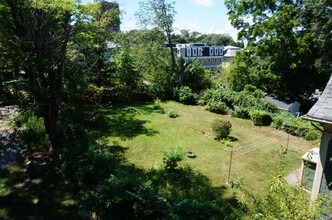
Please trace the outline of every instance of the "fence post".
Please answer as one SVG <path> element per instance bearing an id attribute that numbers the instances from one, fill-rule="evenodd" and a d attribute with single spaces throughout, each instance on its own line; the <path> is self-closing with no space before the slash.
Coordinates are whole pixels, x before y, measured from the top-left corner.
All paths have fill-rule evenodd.
<path id="1" fill-rule="evenodd" d="M 229 184 L 232 182 L 230 182 L 231 168 L 232 164 L 233 150 L 231 150 L 230 155 L 230 162 L 229 167 L 228 178 L 227 183 Z"/>

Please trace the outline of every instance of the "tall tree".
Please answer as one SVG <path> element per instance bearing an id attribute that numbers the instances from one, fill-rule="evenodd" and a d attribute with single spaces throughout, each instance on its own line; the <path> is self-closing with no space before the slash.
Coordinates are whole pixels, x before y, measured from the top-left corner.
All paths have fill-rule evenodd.
<path id="1" fill-rule="evenodd" d="M 165 35 L 165 40 L 170 50 L 170 54 L 173 72 L 177 72 L 176 57 L 175 59 L 174 47 L 172 39 L 173 31 L 173 25 L 175 12 L 174 7 L 174 2 L 168 3 L 167 0 L 150 0 L 146 2 L 140 1 L 140 10 L 137 14 L 141 24 L 146 27 L 151 25 L 161 30 Z"/>
<path id="2" fill-rule="evenodd" d="M 225 3 L 229 11 L 229 18 L 233 26 L 239 29 L 239 38 L 247 40 L 248 46 L 241 56 L 237 57 L 239 63 L 250 72 L 241 72 L 240 68 L 234 68 L 233 70 L 236 87 L 242 90 L 246 84 L 251 84 L 270 93 L 286 98 L 298 98 L 304 95 L 312 92 L 314 88 L 318 88 L 325 82 L 327 75 L 320 72 L 314 64 L 317 57 L 315 46 L 314 37 L 311 29 L 305 28 L 304 24 L 301 18 L 302 13 L 308 9 L 304 6 L 306 1 L 281 1 L 277 0 L 263 1 L 252 0 L 248 1 L 228 0 Z M 239 85 L 238 80 L 245 84 Z M 239 80 L 236 78 L 243 78 Z"/>
<path id="3" fill-rule="evenodd" d="M 57 123 L 62 99 L 63 87 L 63 80 L 66 69 L 65 66 L 68 42 L 71 37 L 71 28 L 72 16 L 76 7 L 74 2 L 67 0 L 58 1 L 56 5 L 47 1 L 5 0 L 0 2 L 0 15 L 2 35 L 0 38 L 1 44 L 8 53 L 8 66 L 2 62 L 1 65 L 9 71 L 13 71 L 13 77 L 19 77 L 18 73 L 23 73 L 24 79 L 22 89 L 28 94 L 37 108 L 38 111 L 44 119 L 45 127 L 50 138 L 50 141 L 53 147 L 57 147 Z"/>

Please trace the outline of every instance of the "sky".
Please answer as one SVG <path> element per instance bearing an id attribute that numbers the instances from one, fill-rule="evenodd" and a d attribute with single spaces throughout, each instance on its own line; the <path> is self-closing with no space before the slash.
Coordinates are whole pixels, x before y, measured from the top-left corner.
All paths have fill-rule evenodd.
<path id="1" fill-rule="evenodd" d="M 237 30 L 233 28 L 228 20 L 227 9 L 224 4 L 224 0 L 176 0 L 174 7 L 176 12 L 174 24 L 173 24 L 175 32 L 178 33 L 182 30 L 185 29 L 192 31 L 196 31 L 205 34 L 209 34 L 213 33 L 218 34 L 229 34 L 236 42 L 237 36 Z M 126 31 L 139 28 L 135 14 L 139 8 L 139 0 L 117 0 L 120 6 L 120 10 L 122 14 L 121 25 L 120 27 L 122 31 Z M 90 2 L 93 0 L 83 0 L 83 2 Z"/>

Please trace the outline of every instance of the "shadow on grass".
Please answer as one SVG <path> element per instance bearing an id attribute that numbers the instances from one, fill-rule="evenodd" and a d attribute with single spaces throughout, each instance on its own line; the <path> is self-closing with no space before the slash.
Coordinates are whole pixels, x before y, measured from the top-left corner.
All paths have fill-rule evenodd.
<path id="1" fill-rule="evenodd" d="M 158 133 L 156 130 L 150 129 L 144 126 L 151 121 L 139 119 L 135 115 L 144 114 L 148 114 L 156 112 L 156 110 L 153 106 L 143 105 L 136 105 L 126 106 L 116 106 L 106 110 L 101 110 L 96 113 L 95 119 L 93 122 L 94 125 L 91 127 L 92 133 L 96 138 L 105 137 L 118 137 L 122 140 L 131 139 L 139 135 L 153 136 Z"/>
<path id="2" fill-rule="evenodd" d="M 85 133 L 86 129 L 86 121 L 70 122 L 62 127 L 66 129 L 62 147 L 50 155 L 44 152 L 28 152 L 17 165 L 12 165 L 9 169 L 0 171 L 0 219 L 7 219 L 234 219 L 238 219 L 236 200 L 232 198 L 228 199 L 223 197 L 227 188 L 223 187 L 215 188 L 207 177 L 189 167 L 180 168 L 171 172 L 164 169 L 142 170 L 127 162 L 125 155 L 127 149 L 120 145 L 106 146 L 98 144 L 94 141 L 101 135 L 119 135 L 123 138 L 132 138 L 141 134 L 154 135 L 155 131 L 144 128 L 145 121 L 136 119 L 133 112 L 123 114 L 123 108 L 108 110 L 104 112 L 93 121 L 89 120 L 89 133 Z"/>
<path id="3" fill-rule="evenodd" d="M 23 159 L 19 163 L 10 165 L 9 168 L 0 172 L 0 178 L 4 184 L 1 184 L 0 191 L 6 193 L 0 193 L 0 219 L 77 219 L 78 215 L 74 212 L 75 208 L 72 200 L 73 196 L 70 189 L 51 158 L 41 152 L 27 153 Z"/>

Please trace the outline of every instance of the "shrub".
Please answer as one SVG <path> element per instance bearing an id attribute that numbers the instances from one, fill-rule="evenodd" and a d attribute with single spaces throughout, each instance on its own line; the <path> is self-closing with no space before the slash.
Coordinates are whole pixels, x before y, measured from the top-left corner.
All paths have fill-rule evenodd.
<path id="1" fill-rule="evenodd" d="M 195 96 L 191 89 L 187 86 L 182 86 L 184 87 L 180 87 L 177 91 L 177 95 L 180 102 L 184 104 L 196 104 Z"/>
<path id="2" fill-rule="evenodd" d="M 254 110 L 250 112 L 250 119 L 253 121 L 254 125 L 261 126 L 269 126 L 271 124 L 272 120 L 272 119 L 268 112 L 262 111 Z"/>
<path id="3" fill-rule="evenodd" d="M 176 111 L 170 108 L 166 108 L 165 111 L 165 112 L 170 118 L 174 118 L 178 117 L 178 115 Z"/>
<path id="4" fill-rule="evenodd" d="M 31 113 L 22 113 L 15 118 L 14 117 L 14 122 L 16 126 L 20 128 L 19 133 L 19 135 L 23 141 L 24 141 L 29 145 L 27 146 L 32 146 L 33 144 L 41 146 L 41 145 L 45 145 L 47 141 L 47 136 L 44 124 L 42 119 L 37 117 Z"/>
<path id="5" fill-rule="evenodd" d="M 310 141 L 314 141 L 319 139 L 321 135 L 321 132 L 316 129 L 312 126 L 311 126 L 309 122 L 306 121 L 301 118 L 296 118 L 291 114 L 287 112 L 282 111 L 282 112 L 273 115 L 273 119 L 272 126 L 277 129 L 282 130 L 292 135 L 293 135 L 305 138 L 305 139 Z"/>
<path id="6" fill-rule="evenodd" d="M 231 116 L 234 117 L 245 119 L 250 119 L 249 109 L 248 108 L 240 107 L 235 107 L 233 111 L 231 112 Z"/>
<path id="7" fill-rule="evenodd" d="M 215 113 L 222 114 L 227 114 L 229 112 L 229 108 L 228 107 L 224 102 L 211 100 L 208 104 L 207 106 L 207 110 L 208 110 Z"/>
<path id="8" fill-rule="evenodd" d="M 213 122 L 212 127 L 212 129 L 216 136 L 216 139 L 219 140 L 226 138 L 230 134 L 232 126 L 230 121 L 226 121 L 218 119 L 217 119 Z"/>
<path id="9" fill-rule="evenodd" d="M 321 133 L 319 131 L 315 130 L 311 130 L 306 133 L 304 138 L 309 141 L 313 141 L 317 140 L 321 137 Z"/>
<path id="10" fill-rule="evenodd" d="M 204 94 L 200 96 L 202 97 L 198 100 L 198 104 L 203 106 L 208 104 L 208 102 L 212 99 L 214 90 L 212 89 L 208 90 L 206 90 L 202 93 Z"/>
<path id="11" fill-rule="evenodd" d="M 175 170 L 178 166 L 178 163 L 184 159 L 184 156 L 185 154 L 182 148 L 179 147 L 175 148 L 169 149 L 164 152 L 164 156 L 163 160 L 165 169 L 171 171 Z"/>
<path id="12" fill-rule="evenodd" d="M 157 109 L 161 112 L 160 113 L 164 114 L 165 112 L 165 104 L 163 103 L 162 102 L 160 99 L 156 99 L 154 102 L 156 109 Z"/>

